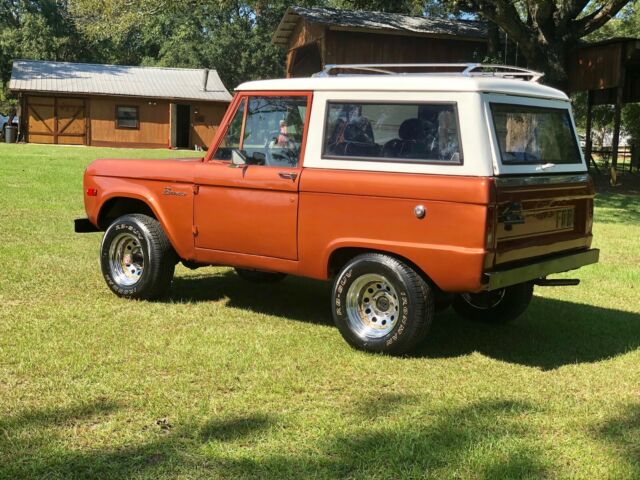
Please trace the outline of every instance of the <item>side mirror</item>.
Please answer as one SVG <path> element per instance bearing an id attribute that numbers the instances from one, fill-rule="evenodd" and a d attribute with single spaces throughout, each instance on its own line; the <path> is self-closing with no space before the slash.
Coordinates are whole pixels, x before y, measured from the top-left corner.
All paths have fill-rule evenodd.
<path id="1" fill-rule="evenodd" d="M 235 168 L 244 166 L 247 164 L 246 157 L 238 150 L 233 148 L 231 158 L 231 162 L 230 166 Z"/>

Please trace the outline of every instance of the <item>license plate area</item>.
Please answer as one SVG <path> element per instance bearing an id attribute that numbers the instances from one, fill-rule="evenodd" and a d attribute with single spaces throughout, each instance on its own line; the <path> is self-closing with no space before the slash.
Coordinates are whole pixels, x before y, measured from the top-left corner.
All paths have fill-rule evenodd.
<path id="1" fill-rule="evenodd" d="M 509 240 L 521 238 L 575 231 L 575 205 L 563 205 L 561 206 L 549 206 L 534 208 L 525 208 L 521 213 L 520 217 L 522 221 L 517 223 L 505 222 L 498 224 L 498 239 Z"/>

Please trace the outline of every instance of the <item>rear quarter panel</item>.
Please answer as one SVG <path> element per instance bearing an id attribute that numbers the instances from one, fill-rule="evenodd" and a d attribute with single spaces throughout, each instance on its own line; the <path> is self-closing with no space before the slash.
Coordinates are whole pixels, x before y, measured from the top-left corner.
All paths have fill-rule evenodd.
<path id="1" fill-rule="evenodd" d="M 299 254 L 301 274 L 318 278 L 327 278 L 330 255 L 341 247 L 358 247 L 388 252 L 405 258 L 419 267 L 444 291 L 470 291 L 479 289 L 485 254 L 485 230 L 487 206 L 490 201 L 491 187 L 489 178 L 319 169 L 305 169 L 301 177 L 299 212 Z M 414 207 L 422 204 L 426 209 L 426 216 L 420 220 L 414 215 Z"/>

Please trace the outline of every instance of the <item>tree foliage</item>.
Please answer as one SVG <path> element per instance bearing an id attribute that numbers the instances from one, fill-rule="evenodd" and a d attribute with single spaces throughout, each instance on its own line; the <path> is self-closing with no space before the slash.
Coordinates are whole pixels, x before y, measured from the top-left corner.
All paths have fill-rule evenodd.
<path id="1" fill-rule="evenodd" d="M 551 83 L 562 86 L 566 79 L 563 62 L 571 48 L 583 37 L 593 38 L 616 32 L 635 36 L 640 29 L 634 2 L 610 23 L 609 18 L 619 12 L 630 0 L 310 0 L 1 0 L 0 5 L 0 78 L 4 85 L 10 77 L 11 62 L 18 58 L 179 67 L 216 68 L 229 88 L 247 80 L 277 76 L 284 74 L 284 51 L 271 44 L 271 37 L 287 8 L 292 5 L 333 7 L 406 13 L 419 15 L 478 18 L 494 21 L 518 43 L 530 66 L 544 71 Z"/>
<path id="2" fill-rule="evenodd" d="M 479 15 L 499 25 L 519 46 L 530 66 L 546 73 L 545 82 L 565 90 L 568 79 L 566 69 L 567 58 L 581 39 L 593 33 L 602 27 L 631 1 L 629 0 L 453 0 L 457 9 Z"/>
<path id="3" fill-rule="evenodd" d="M 85 39 L 76 27 L 74 20 L 69 13 L 67 1 L 57 0 L 3 0 L 0 4 L 0 69 L 0 78 L 2 86 L 6 85 L 10 77 L 13 59 L 35 59 L 69 61 L 90 60 L 93 56 Z M 2 88 L 0 92 L 0 109 L 5 110 L 8 105 L 13 103 Z"/>

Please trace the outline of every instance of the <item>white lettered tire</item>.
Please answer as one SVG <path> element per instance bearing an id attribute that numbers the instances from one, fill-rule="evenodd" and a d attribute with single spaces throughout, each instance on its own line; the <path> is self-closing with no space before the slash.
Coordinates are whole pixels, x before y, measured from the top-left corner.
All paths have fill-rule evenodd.
<path id="1" fill-rule="evenodd" d="M 332 296 L 332 307 L 334 320 L 339 330 L 347 342 L 355 348 L 372 352 L 381 352 L 391 354 L 402 354 L 410 351 L 420 344 L 427 334 L 434 315 L 434 300 L 431 287 L 417 272 L 400 260 L 390 256 L 378 253 L 366 253 L 354 258 L 344 266 L 334 281 Z"/>
<path id="2" fill-rule="evenodd" d="M 141 214 L 128 214 L 118 218 L 108 227 L 103 238 L 101 246 L 101 267 L 104 279 L 111 290 L 118 296 L 134 299 L 155 299 L 166 294 L 171 284 L 175 268 L 176 255 L 166 235 L 159 222 L 154 218 Z"/>

